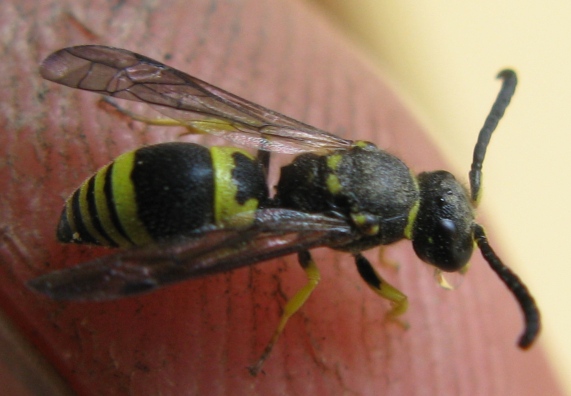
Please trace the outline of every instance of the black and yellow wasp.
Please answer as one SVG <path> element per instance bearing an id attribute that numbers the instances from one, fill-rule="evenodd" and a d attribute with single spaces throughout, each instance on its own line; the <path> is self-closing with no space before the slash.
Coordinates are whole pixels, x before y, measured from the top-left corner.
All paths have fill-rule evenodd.
<path id="1" fill-rule="evenodd" d="M 62 49 L 48 56 L 41 65 L 41 76 L 61 84 L 110 96 L 149 104 L 170 118 L 153 120 L 133 116 L 149 123 L 184 126 L 192 133 L 207 133 L 223 137 L 239 146 L 257 149 L 257 156 L 236 147 L 207 147 L 192 143 L 174 142 L 148 146 L 123 154 L 85 181 L 66 202 L 57 231 L 59 241 L 128 247 L 114 254 L 41 276 L 28 283 L 32 288 L 56 299 L 79 300 L 101 300 L 118 298 L 149 291 L 182 280 L 230 270 L 296 252 L 308 279 L 307 283 L 287 304 L 277 329 L 258 362 L 250 370 L 254 374 L 259 371 L 288 320 L 303 304 L 319 282 L 319 272 L 309 252 L 312 248 L 327 247 L 352 254 L 359 273 L 370 288 L 394 305 L 388 315 L 393 318 L 407 310 L 407 297 L 383 279 L 361 252 L 380 245 L 387 245 L 404 238 L 411 240 L 416 254 L 424 261 L 445 272 L 461 271 L 465 268 L 475 246 L 479 247 L 485 259 L 518 300 L 525 316 L 525 329 L 518 343 L 521 348 L 529 348 L 539 332 L 540 317 L 534 300 L 521 280 L 501 262 L 488 243 L 484 230 L 475 220 L 475 209 L 479 200 L 482 163 L 489 141 L 515 90 L 516 74 L 510 70 L 501 71 L 503 85 L 481 131 L 475 147 L 468 192 L 448 171 L 424 172 L 416 175 L 399 159 L 368 142 L 346 140 L 262 107 L 151 59 L 126 50 L 101 46 L 80 46 Z M 273 197 L 266 182 L 271 152 L 299 154 L 289 165 L 283 167 Z"/>

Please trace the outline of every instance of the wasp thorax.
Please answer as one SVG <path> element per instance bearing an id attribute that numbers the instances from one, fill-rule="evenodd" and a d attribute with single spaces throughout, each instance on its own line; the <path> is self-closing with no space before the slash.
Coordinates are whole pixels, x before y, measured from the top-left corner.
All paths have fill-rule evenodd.
<path id="1" fill-rule="evenodd" d="M 414 250 L 422 260 L 431 264 L 444 271 L 451 272 L 459 270 L 468 262 L 473 250 L 473 232 L 474 212 L 466 189 L 448 171 L 422 172 L 418 177 L 420 192 L 420 207 L 414 224 L 412 237 Z"/>

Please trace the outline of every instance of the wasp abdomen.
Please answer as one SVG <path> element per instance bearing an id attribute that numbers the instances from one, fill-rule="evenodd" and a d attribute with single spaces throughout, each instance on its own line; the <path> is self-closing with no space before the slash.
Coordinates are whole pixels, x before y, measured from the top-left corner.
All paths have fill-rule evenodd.
<path id="1" fill-rule="evenodd" d="M 112 246 L 144 245 L 155 241 L 184 235 L 208 224 L 224 225 L 231 224 L 231 218 L 238 213 L 255 211 L 261 201 L 267 199 L 267 189 L 263 172 L 257 160 L 245 151 L 231 147 L 205 147 L 197 144 L 176 142 L 148 146 L 122 155 L 96 173 L 81 186 L 66 202 L 58 228 L 58 239 L 63 242 L 87 243 Z"/>

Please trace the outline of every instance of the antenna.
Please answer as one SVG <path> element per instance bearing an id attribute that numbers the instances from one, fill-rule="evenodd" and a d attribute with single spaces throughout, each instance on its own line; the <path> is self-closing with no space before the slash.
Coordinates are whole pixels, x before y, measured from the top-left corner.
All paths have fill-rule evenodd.
<path id="1" fill-rule="evenodd" d="M 473 160 L 469 174 L 470 185 L 471 189 L 471 199 L 477 205 L 480 197 L 481 187 L 482 168 L 483 162 L 490 139 L 500 120 L 503 116 L 508 105 L 515 91 L 517 83 L 517 77 L 515 72 L 509 69 L 505 69 L 500 72 L 496 78 L 503 78 L 503 84 L 479 134 L 473 155 Z"/>
<path id="2" fill-rule="evenodd" d="M 518 346 L 523 349 L 530 347 L 540 331 L 540 314 L 534 299 L 525 285 L 516 274 L 511 271 L 499 258 L 489 244 L 483 226 L 474 223 L 473 237 L 485 259 L 493 270 L 512 293 L 518 302 L 524 314 L 524 330 L 518 342 Z M 497 77 L 503 79 L 503 84 L 479 134 L 473 156 L 473 160 L 469 174 L 471 193 L 471 199 L 476 207 L 481 195 L 482 165 L 490 139 L 511 100 L 517 84 L 517 76 L 513 70 L 505 69 L 500 72 Z"/>
<path id="3" fill-rule="evenodd" d="M 537 336 L 540 330 L 540 314 L 534 299 L 525 285 L 516 274 L 515 274 L 506 266 L 502 262 L 490 246 L 482 226 L 476 224 L 474 228 L 474 237 L 477 244 L 481 251 L 484 258 L 516 298 L 524 314 L 524 330 L 518 342 L 518 346 L 523 349 L 529 348 Z"/>

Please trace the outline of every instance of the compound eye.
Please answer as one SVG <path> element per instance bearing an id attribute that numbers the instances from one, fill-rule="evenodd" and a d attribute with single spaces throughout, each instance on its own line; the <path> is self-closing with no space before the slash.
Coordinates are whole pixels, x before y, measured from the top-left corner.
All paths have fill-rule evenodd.
<path id="1" fill-rule="evenodd" d="M 413 246 L 417 255 L 424 261 L 433 265 L 445 272 L 451 272 L 458 271 L 466 265 L 473 251 L 473 239 L 471 233 L 459 232 L 456 224 L 450 219 L 441 219 L 434 223 L 430 233 L 427 233 L 413 240 Z"/>
<path id="2" fill-rule="evenodd" d="M 453 272 L 462 269 L 468 262 L 472 254 L 474 246 L 472 232 L 460 230 L 452 219 L 441 219 L 440 223 L 440 227 L 433 239 L 437 242 L 433 248 L 434 251 L 432 264 L 441 270 L 447 272 Z"/>
<path id="3" fill-rule="evenodd" d="M 457 232 L 457 228 L 452 219 L 440 219 L 440 228 L 442 233 L 447 235 L 454 236 Z"/>

